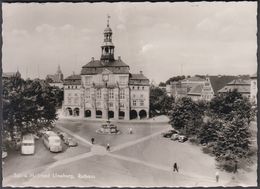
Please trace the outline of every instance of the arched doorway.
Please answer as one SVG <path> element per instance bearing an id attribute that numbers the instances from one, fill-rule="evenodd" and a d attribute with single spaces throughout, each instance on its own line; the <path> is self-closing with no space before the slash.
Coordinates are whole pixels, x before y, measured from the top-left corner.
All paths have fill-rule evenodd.
<path id="1" fill-rule="evenodd" d="M 91 111 L 90 110 L 86 110 L 85 113 L 85 117 L 91 117 Z"/>
<path id="2" fill-rule="evenodd" d="M 80 112 L 79 108 L 75 108 L 74 111 L 74 116 L 79 116 L 79 110 Z"/>
<path id="3" fill-rule="evenodd" d="M 98 110 L 96 112 L 96 118 L 102 118 L 102 111 Z"/>
<path id="4" fill-rule="evenodd" d="M 143 119 L 147 117 L 147 114 L 145 110 L 141 110 L 139 113 L 140 120 L 141 119 Z"/>
<path id="5" fill-rule="evenodd" d="M 72 116 L 72 110 L 69 106 L 67 109 L 66 107 L 66 115 L 68 116 Z"/>
<path id="6" fill-rule="evenodd" d="M 131 110 L 130 113 L 130 119 L 136 119 L 138 115 L 136 110 Z"/>
<path id="7" fill-rule="evenodd" d="M 121 111 L 119 111 L 119 119 L 124 119 L 125 115 L 125 112 Z"/>
<path id="8" fill-rule="evenodd" d="M 114 112 L 112 111 L 108 111 L 108 116 L 109 120 L 110 118 L 114 118 Z"/>

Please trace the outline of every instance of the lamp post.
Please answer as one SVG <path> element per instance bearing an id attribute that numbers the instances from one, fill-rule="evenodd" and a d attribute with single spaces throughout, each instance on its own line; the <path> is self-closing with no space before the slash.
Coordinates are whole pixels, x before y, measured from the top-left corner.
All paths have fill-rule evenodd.
<path id="1" fill-rule="evenodd" d="M 103 73 L 102 76 L 103 81 L 105 84 L 106 91 L 107 93 L 106 105 L 107 107 L 106 106 L 107 110 L 107 118 L 109 122 L 109 109 L 108 104 L 109 96 L 107 88 L 107 83 L 109 79 L 109 74 L 107 73 Z"/>

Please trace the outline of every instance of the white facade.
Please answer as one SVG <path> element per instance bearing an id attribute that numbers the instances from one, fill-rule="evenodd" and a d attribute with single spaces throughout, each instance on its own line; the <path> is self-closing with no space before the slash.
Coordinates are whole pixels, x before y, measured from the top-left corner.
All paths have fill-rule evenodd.
<path id="1" fill-rule="evenodd" d="M 64 94 L 63 113 L 65 116 L 69 116 L 93 119 L 112 119 L 116 120 L 121 119 L 127 120 L 132 119 L 144 119 L 149 117 L 149 96 L 150 88 L 149 81 L 140 71 L 140 74 L 131 74 L 129 66 L 122 61 L 120 57 L 116 60 L 114 57 L 114 46 L 112 42 L 112 31 L 108 24 L 104 32 L 104 42 L 101 48 L 101 56 L 100 60 L 95 60 L 92 58 L 90 62 L 83 66 L 80 75 L 72 75 L 65 79 L 64 86 Z"/>

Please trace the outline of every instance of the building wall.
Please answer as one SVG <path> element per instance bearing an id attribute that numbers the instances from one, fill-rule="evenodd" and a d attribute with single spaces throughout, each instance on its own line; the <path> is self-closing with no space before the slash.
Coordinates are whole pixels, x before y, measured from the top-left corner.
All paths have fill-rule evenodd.
<path id="1" fill-rule="evenodd" d="M 207 78 L 205 83 L 204 84 L 202 91 L 201 96 L 203 100 L 210 101 L 214 96 L 214 91 L 211 84 L 209 79 Z"/>
<path id="2" fill-rule="evenodd" d="M 110 119 L 120 119 L 129 120 L 130 118 L 130 111 L 134 109 L 137 113 L 137 118 L 143 118 L 144 112 L 145 110 L 145 118 L 149 118 L 149 93 L 150 91 L 149 86 L 139 85 L 129 85 L 129 74 L 109 74 L 109 79 L 106 86 L 102 78 L 102 74 L 95 75 L 81 75 L 82 84 L 82 88 L 79 84 L 77 88 L 67 85 L 64 88 L 64 115 L 67 116 L 69 115 L 67 109 L 68 108 L 74 109 L 79 107 L 80 111 L 79 116 L 94 119 L 98 118 L 107 119 L 110 117 Z M 80 97 L 81 96 L 80 100 L 76 97 Z M 111 114 L 114 116 L 111 118 Z"/>
<path id="3" fill-rule="evenodd" d="M 83 108 L 82 101 L 82 93 L 81 86 L 79 85 L 65 85 L 64 88 L 64 93 L 63 110 L 63 115 L 68 116 L 78 116 L 82 117 L 83 116 L 82 113 Z M 79 109 L 79 114 L 75 113 L 76 109 Z M 72 112 L 71 114 L 70 110 L 71 108 Z"/>
<path id="4" fill-rule="evenodd" d="M 63 88 L 63 83 L 49 83 L 50 86 L 59 87 L 60 89 Z"/>
<path id="5" fill-rule="evenodd" d="M 131 97 L 130 103 L 131 109 L 130 111 L 136 111 L 137 115 L 136 119 L 140 119 L 142 115 L 139 115 L 143 113 L 141 113 L 139 112 L 144 111 L 146 112 L 146 116 L 148 119 L 149 115 L 149 106 L 150 88 L 149 86 L 139 85 L 130 85 L 130 95 L 131 93 L 130 99 Z M 135 119 L 135 117 L 132 118 Z M 131 112 L 130 113 L 131 116 Z"/>
<path id="6" fill-rule="evenodd" d="M 256 104 L 257 102 L 257 78 L 251 78 L 250 94 L 251 103 L 252 102 Z"/>

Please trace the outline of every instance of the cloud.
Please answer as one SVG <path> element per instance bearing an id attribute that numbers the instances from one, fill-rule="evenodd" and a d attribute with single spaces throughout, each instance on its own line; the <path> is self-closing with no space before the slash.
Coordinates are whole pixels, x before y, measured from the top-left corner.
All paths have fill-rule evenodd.
<path id="1" fill-rule="evenodd" d="M 74 26 L 70 25 L 71 24 L 67 24 L 60 27 L 61 32 L 62 31 L 66 31 L 64 32 L 69 31 L 73 31 L 74 30 Z"/>
<path id="2" fill-rule="evenodd" d="M 21 30 L 15 29 L 13 30 L 12 30 L 11 34 L 15 37 L 28 37 L 29 35 L 28 31 L 26 30 Z"/>
<path id="3" fill-rule="evenodd" d="M 94 30 L 89 28 L 84 28 L 80 30 L 83 34 L 88 34 L 93 33 Z"/>
<path id="4" fill-rule="evenodd" d="M 56 29 L 57 28 L 48 24 L 43 24 L 38 26 L 34 29 L 39 33 L 53 33 Z"/>
<path id="5" fill-rule="evenodd" d="M 151 50 L 154 49 L 155 46 L 153 44 L 149 43 L 144 45 L 143 45 L 141 49 L 141 53 L 146 53 Z"/>

